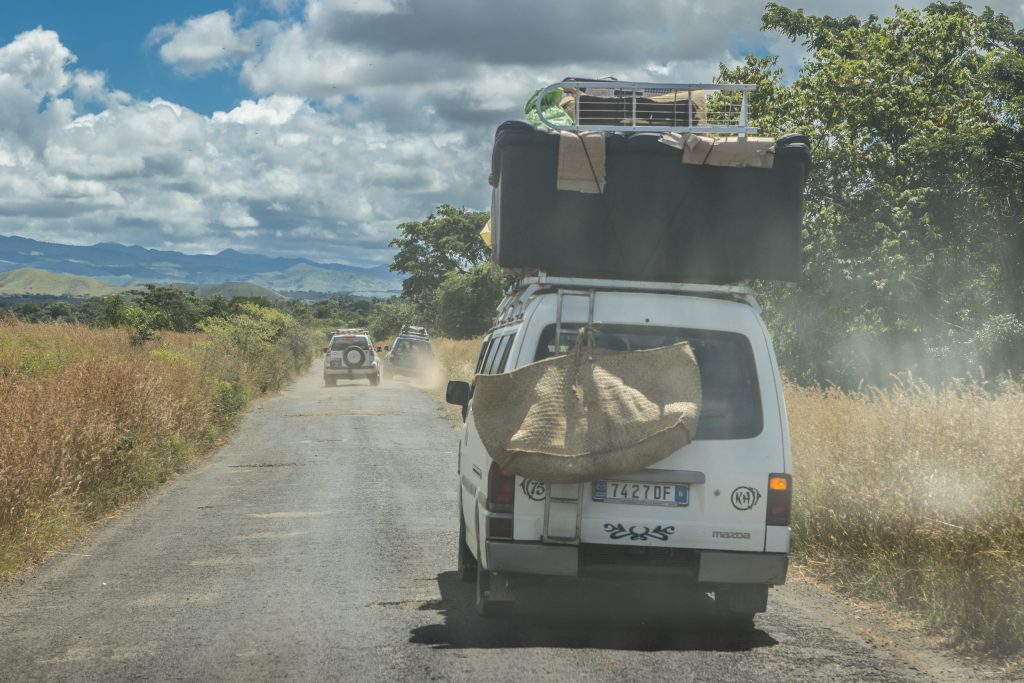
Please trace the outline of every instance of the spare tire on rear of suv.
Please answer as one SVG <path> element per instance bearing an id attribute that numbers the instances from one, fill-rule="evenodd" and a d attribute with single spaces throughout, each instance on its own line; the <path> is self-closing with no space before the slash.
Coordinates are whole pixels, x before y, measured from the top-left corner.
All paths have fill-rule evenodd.
<path id="1" fill-rule="evenodd" d="M 349 367 L 360 367 L 363 365 L 366 358 L 365 351 L 357 346 L 350 346 L 344 350 L 343 355 L 342 355 L 344 364 Z"/>

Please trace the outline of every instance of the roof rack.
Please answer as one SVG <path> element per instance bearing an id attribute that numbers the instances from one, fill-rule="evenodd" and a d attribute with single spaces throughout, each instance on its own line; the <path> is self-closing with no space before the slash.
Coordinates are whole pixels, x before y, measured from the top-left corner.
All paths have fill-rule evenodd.
<path id="1" fill-rule="evenodd" d="M 748 94 L 757 88 L 752 84 L 667 83 L 607 80 L 590 81 L 567 79 L 542 88 L 535 98 L 536 113 L 544 124 L 554 130 L 576 132 L 682 132 L 738 135 L 742 137 L 758 133 L 758 129 L 748 124 Z M 557 124 L 545 117 L 543 107 L 545 96 L 558 88 L 568 96 L 562 103 L 572 116 L 573 124 Z M 739 97 L 722 96 L 731 92 L 739 92 Z M 713 95 L 710 108 L 707 94 Z"/>
<path id="2" fill-rule="evenodd" d="M 511 286 L 498 307 L 495 322 L 496 327 L 521 319 L 525 311 L 526 303 L 535 295 L 544 291 L 563 291 L 567 290 L 592 291 L 644 292 L 708 297 L 742 302 L 752 307 L 760 314 L 761 309 L 753 295 L 751 288 L 744 284 L 709 284 L 636 281 L 550 276 L 542 272 L 522 277 Z"/>
<path id="3" fill-rule="evenodd" d="M 415 326 L 407 324 L 404 324 L 399 331 L 399 336 L 418 337 L 429 339 L 429 335 L 425 327 L 421 326 Z"/>

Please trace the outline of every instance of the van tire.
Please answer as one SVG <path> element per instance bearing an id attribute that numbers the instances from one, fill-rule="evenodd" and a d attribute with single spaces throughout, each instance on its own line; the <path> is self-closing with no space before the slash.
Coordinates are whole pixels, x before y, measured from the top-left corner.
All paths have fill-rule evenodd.
<path id="1" fill-rule="evenodd" d="M 381 378 L 379 374 L 375 374 L 369 378 L 369 382 L 371 386 L 377 386 L 380 384 Z"/>
<path id="2" fill-rule="evenodd" d="M 460 580 L 466 582 L 472 582 L 477 580 L 478 563 L 476 559 L 473 555 L 466 541 L 466 529 L 464 520 L 460 510 L 459 540 L 458 550 L 457 569 Z"/>
<path id="3" fill-rule="evenodd" d="M 478 564 L 477 569 L 476 596 L 475 607 L 478 614 L 484 617 L 498 617 L 512 614 L 514 603 L 510 601 L 500 601 L 492 600 L 486 597 L 489 587 L 491 579 L 490 572 L 486 571 Z"/>
<path id="4" fill-rule="evenodd" d="M 336 378 L 332 377 L 325 377 L 324 380 L 325 386 L 332 387 L 336 386 Z"/>

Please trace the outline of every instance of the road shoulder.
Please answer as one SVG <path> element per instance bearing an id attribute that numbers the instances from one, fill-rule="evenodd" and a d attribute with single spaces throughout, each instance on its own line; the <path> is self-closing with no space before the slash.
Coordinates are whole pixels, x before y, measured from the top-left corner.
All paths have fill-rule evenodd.
<path id="1" fill-rule="evenodd" d="M 945 637 L 930 631 L 927 627 L 911 617 L 880 604 L 851 598 L 814 579 L 808 572 L 792 565 L 787 583 L 773 592 L 772 600 L 800 610 L 832 627 L 855 635 L 873 648 L 883 650 L 939 681 L 959 682 L 990 681 L 1019 681 L 1024 673 L 1024 659 L 1002 659 L 974 654 L 958 649 Z"/>

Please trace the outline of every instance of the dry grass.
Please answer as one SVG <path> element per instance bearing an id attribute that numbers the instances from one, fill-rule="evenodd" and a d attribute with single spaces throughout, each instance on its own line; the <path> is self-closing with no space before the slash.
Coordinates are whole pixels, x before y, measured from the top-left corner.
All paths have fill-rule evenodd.
<path id="1" fill-rule="evenodd" d="M 785 387 L 793 446 L 795 492 L 794 549 L 801 562 L 819 576 L 858 595 L 882 600 L 914 611 L 960 640 L 974 641 L 989 650 L 1008 653 L 1024 651 L 1024 465 L 1024 387 L 1008 384 L 995 393 L 977 385 L 938 390 L 919 383 L 865 394 L 789 386 Z"/>
<path id="2" fill-rule="evenodd" d="M 464 340 L 435 339 L 431 342 L 435 355 L 440 367 L 440 375 L 441 379 L 435 390 L 440 400 L 444 403 L 446 386 L 449 380 L 459 380 L 471 382 L 473 378 L 473 373 L 482 342 L 481 337 Z M 450 419 L 458 425 L 462 425 L 461 407 L 448 405 Z"/>
<path id="3" fill-rule="evenodd" d="M 212 349 L 203 336 L 167 333 L 144 347 L 130 345 L 128 330 L 99 330 L 71 324 L 26 324 L 10 318 L 0 321 L 0 577 L 9 576 L 76 535 L 89 524 L 161 483 L 207 448 L 253 393 L 254 377 L 228 348 Z M 217 376 L 216 370 L 223 369 L 229 376 Z"/>
<path id="4" fill-rule="evenodd" d="M 455 380 L 472 381 L 475 365 L 481 346 L 482 337 L 464 340 L 436 339 L 432 340 L 432 346 L 435 356 L 442 367 L 446 381 Z"/>
<path id="5" fill-rule="evenodd" d="M 942 390 L 911 383 L 889 392 L 849 393 L 786 384 L 795 473 L 794 554 L 805 570 L 856 596 L 879 600 L 910 610 L 959 641 L 1003 653 L 1024 652 L 1024 403 L 1024 386 L 1007 384 L 993 391 L 977 384 Z M 447 378 L 470 380 L 481 340 L 436 340 L 434 346 Z"/>

